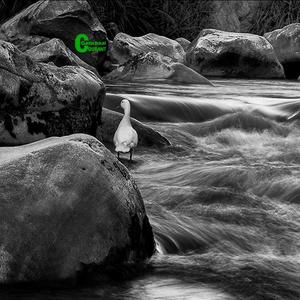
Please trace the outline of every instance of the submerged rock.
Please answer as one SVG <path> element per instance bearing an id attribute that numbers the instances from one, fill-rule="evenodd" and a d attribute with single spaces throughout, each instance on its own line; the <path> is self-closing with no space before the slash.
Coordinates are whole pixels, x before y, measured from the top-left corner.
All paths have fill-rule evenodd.
<path id="1" fill-rule="evenodd" d="M 212 120 L 201 123 L 201 126 L 194 127 L 193 124 L 182 124 L 181 128 L 184 128 L 194 135 L 199 136 L 203 136 L 210 135 L 222 131 L 226 129 L 233 128 L 240 129 L 245 131 L 252 132 L 256 131 L 261 132 L 267 130 L 281 136 L 287 136 L 290 130 L 288 126 L 282 125 L 259 114 L 252 114 L 248 112 L 236 112 L 234 113 L 229 113 Z M 223 142 L 226 143 L 226 141 Z"/>
<path id="2" fill-rule="evenodd" d="M 205 76 L 248 78 L 284 78 L 284 71 L 276 56 L 272 45 L 263 37 L 254 34 L 226 32 L 212 29 L 207 29 L 202 31 L 196 39 L 192 42 L 186 55 L 187 65 Z"/>
<path id="3" fill-rule="evenodd" d="M 131 123 L 134 129 L 137 131 L 139 140 L 138 143 L 141 146 L 145 146 L 147 147 L 152 146 L 156 146 L 161 147 L 170 145 L 169 141 L 159 133 L 148 126 L 143 124 L 137 120 L 131 117 Z M 120 122 L 123 117 L 123 114 L 116 112 L 103 108 L 101 118 L 101 125 L 99 128 L 97 137 L 105 143 L 112 143 L 114 134 L 116 131 Z"/>
<path id="4" fill-rule="evenodd" d="M 284 68 L 286 77 L 290 79 L 297 79 L 300 74 L 300 23 L 295 23 L 284 27 L 265 34 L 264 36 L 273 46 L 277 56 Z"/>
<path id="5" fill-rule="evenodd" d="M 184 62 L 185 51 L 179 43 L 166 37 L 150 33 L 140 37 L 133 37 L 127 34 L 123 33 L 119 33 L 114 37 L 111 53 L 112 58 L 116 60 L 121 64 L 124 63 L 140 53 L 156 52 L 162 55 L 170 58 L 174 61 L 179 62 Z"/>
<path id="6" fill-rule="evenodd" d="M 52 38 L 60 38 L 70 50 L 74 52 L 85 62 L 99 69 L 105 59 L 106 53 L 78 53 L 75 48 L 75 38 L 80 33 L 84 33 L 88 35 L 91 40 L 101 40 L 106 39 L 106 31 L 91 8 L 86 0 L 61 1 L 57 0 L 40 0 L 22 11 L 11 19 L 4 23 L 0 28 L 6 36 L 8 41 L 18 46 L 21 51 L 25 51 L 35 46 Z"/>
<path id="7" fill-rule="evenodd" d="M 84 133 L 95 134 L 105 94 L 105 87 L 101 80 L 92 72 L 81 67 L 70 66 L 58 67 L 54 65 L 34 62 L 29 56 L 22 53 L 13 45 L 0 40 L 0 145 L 18 145 L 32 142 L 50 136 L 60 136 L 80 132 Z"/>
<path id="8" fill-rule="evenodd" d="M 55 38 L 43 43 L 38 45 L 24 52 L 31 57 L 35 61 L 47 63 L 52 62 L 59 67 L 68 65 L 79 66 L 83 67 L 93 72 L 98 76 L 100 76 L 95 68 L 86 63 L 82 60 L 76 55 L 68 48 L 66 46 L 60 39 Z"/>
<path id="9" fill-rule="evenodd" d="M 184 51 L 187 51 L 188 48 L 191 43 L 190 41 L 182 37 L 178 38 L 175 40 L 183 47 Z"/>
<path id="10" fill-rule="evenodd" d="M 0 195 L 1 199 L 0 238 L 0 283 L 9 283 L 63 280 L 76 277 L 80 272 L 89 271 L 96 267 L 100 275 L 107 265 L 119 267 L 123 262 L 136 262 L 150 257 L 154 251 L 154 243 L 152 230 L 145 212 L 144 204 L 140 192 L 128 171 L 97 139 L 87 135 L 78 134 L 59 138 L 51 138 L 24 146 L 0 148 Z"/>
<path id="11" fill-rule="evenodd" d="M 130 81 L 139 80 L 143 81 L 148 80 L 163 80 L 167 79 L 173 82 L 193 84 L 207 84 L 212 85 L 207 79 L 196 72 L 190 68 L 180 63 L 175 63 L 168 57 L 163 56 L 156 52 L 150 52 L 146 54 L 142 53 L 136 56 L 121 66 L 104 77 L 104 79 L 109 80 L 119 80 Z"/>

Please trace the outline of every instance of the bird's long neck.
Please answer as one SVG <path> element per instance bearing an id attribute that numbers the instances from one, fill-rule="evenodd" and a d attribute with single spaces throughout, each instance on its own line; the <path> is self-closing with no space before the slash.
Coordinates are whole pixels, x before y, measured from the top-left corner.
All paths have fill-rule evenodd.
<path id="1" fill-rule="evenodd" d="M 123 123 L 131 124 L 130 119 L 130 106 L 126 106 L 124 110 L 124 114 L 123 119 L 122 118 Z"/>
<path id="2" fill-rule="evenodd" d="M 125 107 L 124 112 L 124 116 L 128 116 L 126 117 L 130 118 L 130 112 L 131 110 L 129 105 Z"/>

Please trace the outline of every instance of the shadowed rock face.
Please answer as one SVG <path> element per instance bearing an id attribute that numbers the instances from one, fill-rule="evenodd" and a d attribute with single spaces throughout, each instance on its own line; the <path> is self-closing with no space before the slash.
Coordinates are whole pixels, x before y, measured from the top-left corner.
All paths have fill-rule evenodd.
<path id="1" fill-rule="evenodd" d="M 147 146 L 145 147 L 154 146 L 161 147 L 170 145 L 169 141 L 159 133 L 148 126 L 143 124 L 135 119 L 131 118 L 132 127 L 137 131 L 139 140 L 138 141 L 139 146 Z M 101 118 L 101 125 L 99 129 L 97 137 L 105 143 L 113 143 L 113 137 L 123 116 L 123 114 L 116 112 L 103 108 Z"/>
<path id="2" fill-rule="evenodd" d="M 83 0 L 66 1 L 52 0 L 42 0 L 33 4 L 2 25 L 1 29 L 6 36 L 6 40 L 18 46 L 20 50 L 25 51 L 35 46 L 52 38 L 58 38 L 62 40 L 69 49 L 76 53 L 74 41 L 78 33 L 84 33 L 88 35 L 91 40 L 97 40 L 106 39 L 106 31 L 89 5 L 87 1 Z M 77 53 L 82 60 L 100 70 L 100 68 L 106 56 L 106 53 Z"/>
<path id="3" fill-rule="evenodd" d="M 184 58 L 185 52 L 182 47 L 178 42 L 165 37 L 150 33 L 140 37 L 133 37 L 124 33 L 120 33 L 115 36 L 113 42 L 112 47 L 110 51 L 110 56 L 115 60 L 122 64 L 132 58 L 136 55 L 141 53 L 156 52 L 162 55 L 170 58 L 174 61 L 179 62 L 184 62 Z"/>
<path id="4" fill-rule="evenodd" d="M 285 74 L 288 79 L 297 79 L 300 74 L 300 23 L 295 23 L 265 34 L 264 36 L 273 46 L 277 56 L 284 68 Z"/>
<path id="5" fill-rule="evenodd" d="M 130 81 L 139 80 L 143 81 L 150 80 L 168 80 L 172 82 L 184 83 L 191 84 L 205 84 L 212 85 L 207 79 L 196 72 L 190 68 L 186 66 L 181 63 L 174 63 L 169 57 L 163 56 L 156 52 L 150 52 L 146 54 L 142 53 L 137 55 L 127 62 L 104 77 L 104 79 L 109 80 L 119 80 Z"/>
<path id="6" fill-rule="evenodd" d="M 253 78 L 284 78 L 284 74 L 283 69 L 276 56 L 272 45 L 263 37 L 251 34 L 226 32 L 212 29 L 208 29 L 202 31 L 196 39 L 192 42 L 186 55 L 187 65 L 205 76 L 230 77 Z"/>
<path id="7" fill-rule="evenodd" d="M 105 87 L 101 80 L 92 72 L 81 67 L 70 66 L 58 67 L 48 64 L 34 62 L 29 56 L 22 54 L 14 45 L 0 40 L 0 145 L 17 145 L 29 143 L 43 138 L 55 135 L 60 136 L 79 132 L 95 134 L 105 94 Z"/>
<path id="8" fill-rule="evenodd" d="M 65 45 L 60 39 L 50 39 L 48 42 L 46 42 L 38 45 L 26 51 L 25 53 L 30 56 L 33 60 L 46 63 L 52 62 L 58 67 L 70 65 L 83 67 L 93 72 L 98 76 L 100 76 L 95 68 L 89 65 L 82 60 L 69 49 Z"/>
<path id="9" fill-rule="evenodd" d="M 83 268 L 92 270 L 95 266 L 100 274 L 107 265 L 120 267 L 123 262 L 136 262 L 150 257 L 154 251 L 154 243 L 152 230 L 145 212 L 144 204 L 139 191 L 127 169 L 95 138 L 82 134 L 78 134 L 59 138 L 51 138 L 24 146 L 0 148 L 0 195 L 1 199 L 0 238 L 0 283 L 8 283 L 62 280 L 76 276 Z"/>

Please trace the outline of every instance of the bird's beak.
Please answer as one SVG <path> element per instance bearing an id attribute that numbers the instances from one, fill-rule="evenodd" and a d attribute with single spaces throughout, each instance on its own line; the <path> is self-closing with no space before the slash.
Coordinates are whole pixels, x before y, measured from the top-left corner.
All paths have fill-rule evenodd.
<path id="1" fill-rule="evenodd" d="M 122 106 L 118 105 L 114 108 L 118 109 L 121 108 L 121 107 Z"/>

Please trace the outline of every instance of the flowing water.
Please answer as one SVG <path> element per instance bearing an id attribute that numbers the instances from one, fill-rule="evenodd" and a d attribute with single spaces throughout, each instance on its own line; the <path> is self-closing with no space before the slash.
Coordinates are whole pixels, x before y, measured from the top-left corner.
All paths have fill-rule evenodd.
<path id="1" fill-rule="evenodd" d="M 38 292 L 8 291 L 1 299 L 117 299 L 195 299 L 204 300 L 251 299 L 300 300 L 300 81 L 214 80 L 215 87 L 195 85 L 172 85 L 164 83 L 144 83 L 108 85 L 108 95 L 104 106 L 115 110 L 121 98 L 131 99 L 133 117 L 150 125 L 170 140 L 172 146 L 163 149 L 139 147 L 134 155 L 134 163 L 128 164 L 126 156 L 122 160 L 133 175 L 141 191 L 154 232 L 158 251 L 149 263 L 149 268 L 137 277 L 104 286 L 82 287 L 75 290 Z"/>

